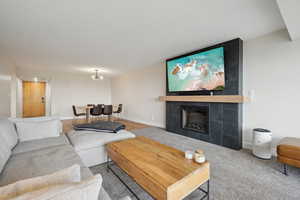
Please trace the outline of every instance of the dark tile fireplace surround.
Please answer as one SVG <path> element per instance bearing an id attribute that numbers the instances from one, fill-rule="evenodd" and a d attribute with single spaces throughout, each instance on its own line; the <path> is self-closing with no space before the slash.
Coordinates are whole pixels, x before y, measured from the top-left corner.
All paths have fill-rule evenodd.
<path id="1" fill-rule="evenodd" d="M 237 103 L 222 103 L 200 102 L 189 102 L 167 101 L 166 104 L 166 129 L 171 132 L 201 140 L 220 145 L 234 149 L 242 149 L 242 105 Z M 242 69 L 242 40 L 236 39 L 224 43 L 213 46 L 212 48 L 223 46 L 224 47 L 225 67 L 225 90 L 221 91 L 215 91 L 213 95 L 242 95 L 242 76 L 243 78 Z M 208 95 L 208 93 L 200 92 L 198 94 L 192 93 L 188 94 L 172 93 L 167 93 L 168 96 L 181 95 Z"/>
<path id="2" fill-rule="evenodd" d="M 235 149 L 241 149 L 241 112 L 240 104 L 224 103 L 212 103 L 190 102 L 167 102 L 166 108 L 167 116 L 167 120 L 166 124 L 167 130 L 173 132 L 186 136 L 224 146 Z M 191 123 L 187 126 L 186 125 L 187 123 Z"/>

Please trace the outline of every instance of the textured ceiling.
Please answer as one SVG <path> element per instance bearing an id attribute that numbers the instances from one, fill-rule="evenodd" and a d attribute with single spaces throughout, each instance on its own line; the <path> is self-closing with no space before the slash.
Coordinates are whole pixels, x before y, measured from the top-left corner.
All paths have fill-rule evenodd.
<path id="1" fill-rule="evenodd" d="M 285 27 L 275 0 L 191 0 L 187 1 L 179 0 L 128 0 L 124 1 L 110 0 L 29 0 L 24 1 L 16 0 L 0 0 L 0 51 L 6 52 L 14 61 L 18 67 L 28 69 L 72 71 L 87 71 L 95 67 L 103 67 L 109 73 L 116 74 L 161 63 L 167 58 L 191 51 L 216 43 L 239 37 L 245 40 L 269 33 Z"/>

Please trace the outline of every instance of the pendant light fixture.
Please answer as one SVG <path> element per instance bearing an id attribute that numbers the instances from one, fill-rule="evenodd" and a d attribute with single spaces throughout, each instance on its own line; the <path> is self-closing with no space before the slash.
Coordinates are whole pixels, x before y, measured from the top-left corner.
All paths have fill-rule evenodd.
<path id="1" fill-rule="evenodd" d="M 100 74 L 98 69 L 95 69 L 95 74 L 90 77 L 94 80 L 102 80 L 105 78 Z"/>

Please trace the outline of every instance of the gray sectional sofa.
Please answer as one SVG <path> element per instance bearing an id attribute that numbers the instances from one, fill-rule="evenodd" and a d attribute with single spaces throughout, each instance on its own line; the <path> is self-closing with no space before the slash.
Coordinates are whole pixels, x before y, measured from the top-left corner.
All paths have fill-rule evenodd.
<path id="1" fill-rule="evenodd" d="M 85 166 L 65 135 L 62 135 L 54 138 L 47 138 L 29 141 L 19 142 L 12 148 L 9 158 L 3 166 L 1 171 L 1 165 L 0 168 L 0 187 L 21 180 L 48 174 L 55 172 L 62 169 L 67 168 L 75 164 L 79 164 L 81 167 L 81 175 L 83 180 L 93 175 L 87 166 Z M 17 133 L 12 122 L 6 119 L 0 119 L 0 133 L 3 139 L 4 134 L 10 134 L 10 136 L 17 137 Z M 110 198 L 104 189 L 102 188 L 99 196 L 99 200 L 110 200 Z M 0 161 L 2 155 L 2 163 L 6 153 L 8 152 L 0 152 Z M 7 141 L 0 140 L 0 146 L 5 144 Z"/>

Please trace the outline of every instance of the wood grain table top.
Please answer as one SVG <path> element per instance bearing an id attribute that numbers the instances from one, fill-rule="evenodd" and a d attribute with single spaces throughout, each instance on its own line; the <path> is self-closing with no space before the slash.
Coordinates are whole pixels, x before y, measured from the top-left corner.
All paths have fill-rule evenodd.
<path id="1" fill-rule="evenodd" d="M 185 159 L 184 152 L 142 136 L 134 138 L 110 143 L 107 146 L 107 150 L 110 157 L 114 162 L 130 176 L 152 196 L 157 199 L 181 199 L 189 194 L 209 179 L 209 164 L 207 161 L 201 165 L 191 160 Z"/>

